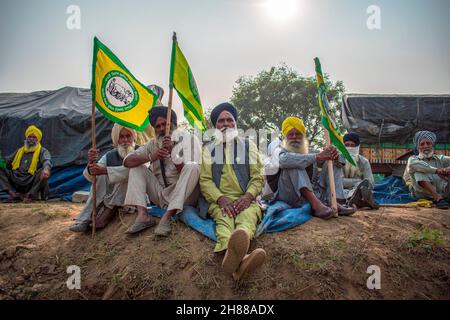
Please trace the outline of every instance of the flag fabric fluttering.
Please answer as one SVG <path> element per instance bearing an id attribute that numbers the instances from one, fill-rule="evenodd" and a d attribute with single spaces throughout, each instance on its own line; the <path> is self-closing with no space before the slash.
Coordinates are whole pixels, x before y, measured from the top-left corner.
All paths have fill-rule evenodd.
<path id="1" fill-rule="evenodd" d="M 315 64 L 316 74 L 318 93 L 318 98 L 321 111 L 321 123 L 329 133 L 330 139 L 331 144 L 337 148 L 347 161 L 349 161 L 354 167 L 356 164 L 346 148 L 341 134 L 338 129 L 335 125 L 333 119 L 331 115 L 328 101 L 326 93 L 327 91 L 323 76 L 320 62 L 318 58 L 314 58 Z"/>
<path id="2" fill-rule="evenodd" d="M 173 39 L 169 84 L 171 88 L 175 88 L 182 102 L 185 116 L 188 121 L 192 126 L 202 130 L 202 131 L 206 130 L 206 122 L 204 118 L 203 111 L 199 94 L 195 80 L 190 67 L 184 55 L 179 47 L 175 33 Z"/>
<path id="3" fill-rule="evenodd" d="M 157 97 L 151 90 L 137 80 L 111 50 L 107 47 L 96 37 L 94 39 L 94 49 L 92 71 L 92 82 L 91 87 L 93 99 L 98 110 L 102 112 L 104 116 L 112 121 L 139 131 L 143 131 L 149 125 L 148 112 L 155 104 Z"/>

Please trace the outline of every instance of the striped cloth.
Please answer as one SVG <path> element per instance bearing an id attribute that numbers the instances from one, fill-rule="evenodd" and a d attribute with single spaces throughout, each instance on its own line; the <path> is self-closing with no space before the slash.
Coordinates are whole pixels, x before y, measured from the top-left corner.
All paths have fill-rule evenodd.
<path id="1" fill-rule="evenodd" d="M 416 133 L 413 141 L 415 146 L 418 147 L 422 139 L 426 139 L 432 142 L 433 144 L 434 145 L 436 141 L 436 136 L 433 132 L 427 131 L 420 131 Z"/>

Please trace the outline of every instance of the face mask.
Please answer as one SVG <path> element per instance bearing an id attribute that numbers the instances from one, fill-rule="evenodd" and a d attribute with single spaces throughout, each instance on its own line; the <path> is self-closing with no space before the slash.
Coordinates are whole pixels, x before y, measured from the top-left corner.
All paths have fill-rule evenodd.
<path id="1" fill-rule="evenodd" d="M 360 150 L 360 146 L 356 146 L 358 147 L 346 147 L 348 151 L 353 158 L 356 158 L 359 154 Z"/>

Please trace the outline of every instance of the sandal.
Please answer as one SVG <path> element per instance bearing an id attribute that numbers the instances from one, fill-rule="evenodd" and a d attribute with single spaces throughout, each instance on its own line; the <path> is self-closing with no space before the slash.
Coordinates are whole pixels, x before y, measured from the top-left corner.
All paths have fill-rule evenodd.
<path id="1" fill-rule="evenodd" d="M 171 231 L 171 225 L 170 220 L 169 222 L 163 223 L 160 222 L 154 231 L 155 235 L 163 237 L 167 237 L 170 235 Z"/>
<path id="2" fill-rule="evenodd" d="M 146 222 L 136 222 L 125 232 L 128 234 L 135 234 L 140 232 L 155 225 L 156 225 L 156 219 L 155 219 L 152 217 L 150 217 L 150 220 Z"/>
<path id="3" fill-rule="evenodd" d="M 230 238 L 228 243 L 228 247 L 223 260 L 222 265 L 223 270 L 228 274 L 232 274 L 238 269 L 240 264 L 247 253 L 250 245 L 250 240 L 248 235 L 246 231 L 242 229 L 236 229 L 232 234 Z"/>

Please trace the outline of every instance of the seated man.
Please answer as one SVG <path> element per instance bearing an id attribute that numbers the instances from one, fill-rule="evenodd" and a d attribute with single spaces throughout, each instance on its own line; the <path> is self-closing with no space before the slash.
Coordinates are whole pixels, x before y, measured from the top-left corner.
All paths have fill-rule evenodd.
<path id="1" fill-rule="evenodd" d="M 150 124 L 154 127 L 156 136 L 146 144 L 124 159 L 124 166 L 130 168 L 128 188 L 125 201 L 126 205 L 136 206 L 138 214 L 134 224 L 126 232 L 130 234 L 137 233 L 156 224 L 156 220 L 147 213 L 147 197 L 154 204 L 167 210 L 155 230 L 156 236 L 169 236 L 171 229 L 170 223 L 172 216 L 181 212 L 185 205 L 196 206 L 200 191 L 198 184 L 200 169 L 199 161 L 196 161 L 195 156 L 200 157 L 201 151 L 200 143 L 194 140 L 193 147 L 194 158 L 189 158 L 192 152 L 183 152 L 183 157 L 178 159 L 178 154 L 171 152 L 175 147 L 170 136 L 165 136 L 167 106 L 156 106 L 151 109 L 149 114 Z M 171 116 L 171 136 L 177 126 L 177 118 L 175 113 L 172 109 Z M 194 137 L 188 133 L 184 133 L 183 144 L 191 142 Z M 149 169 L 145 164 L 150 163 Z"/>
<path id="2" fill-rule="evenodd" d="M 122 206 L 125 199 L 128 181 L 128 169 L 123 166 L 123 158 L 128 154 L 135 150 L 136 131 L 132 129 L 116 124 L 112 127 L 111 136 L 114 148 L 106 153 L 98 161 L 98 150 L 94 149 L 90 149 L 88 153 L 88 164 L 83 173 L 83 174 L 88 181 L 93 182 L 93 176 L 96 176 L 96 207 L 97 205 L 96 229 L 104 228 L 114 217 L 114 212 L 117 207 Z M 74 232 L 83 232 L 88 231 L 91 221 L 93 206 L 93 187 L 91 187 L 90 194 L 86 204 L 78 216 L 75 224 L 70 227 L 70 230 Z"/>
<path id="3" fill-rule="evenodd" d="M 413 197 L 432 197 L 437 207 L 441 209 L 447 209 L 450 205 L 450 157 L 442 155 L 438 155 L 434 154 L 434 147 L 436 140 L 436 135 L 428 131 L 421 131 L 416 133 L 414 140 L 414 144 L 419 153 L 418 155 L 414 155 L 409 158 L 405 172 L 405 180 L 411 180 L 410 190 Z"/>
<path id="4" fill-rule="evenodd" d="M 371 167 L 369 161 L 363 156 L 359 154 L 360 150 L 360 141 L 359 136 L 355 133 L 348 133 L 343 136 L 344 144 L 357 165 L 356 167 L 347 162 L 343 171 L 343 179 L 344 195 L 351 207 L 354 203 L 358 208 L 369 207 L 373 209 L 378 209 L 379 205 L 373 200 L 373 192 L 374 180 Z"/>
<path id="5" fill-rule="evenodd" d="M 261 192 L 264 180 L 261 170 L 262 166 L 258 151 L 255 144 L 248 140 L 240 138 L 236 127 L 237 111 L 230 103 L 223 103 L 214 108 L 211 114 L 211 123 L 220 131 L 215 140 L 205 146 L 203 152 L 203 159 L 200 177 L 200 184 L 202 193 L 209 205 L 208 213 L 212 216 L 216 224 L 217 243 L 214 250 L 216 253 L 226 251 L 222 264 L 223 271 L 233 276 L 235 280 L 239 280 L 256 269 L 263 264 L 267 253 L 262 249 L 257 249 L 247 255 L 251 240 L 255 234 L 257 222 L 261 219 L 262 213 L 255 201 L 256 196 Z"/>
<path id="6" fill-rule="evenodd" d="M 323 165 L 326 160 L 334 160 L 334 175 L 337 201 L 345 204 L 345 200 L 342 182 L 342 169 L 345 164 L 345 159 L 339 155 L 336 149 L 332 146 L 326 148 L 320 152 L 309 151 L 309 143 L 306 136 L 306 130 L 302 120 L 295 117 L 289 117 L 282 123 L 282 133 L 284 138 L 280 147 L 274 151 L 270 163 L 266 164 L 265 168 L 268 182 L 272 190 L 275 190 L 274 200 L 281 200 L 293 207 L 301 207 L 305 202 L 309 202 L 312 206 L 313 214 L 317 217 L 325 219 L 329 219 L 334 216 L 334 212 L 329 206 L 329 186 L 328 169 L 327 165 Z M 353 208 L 347 208 L 338 203 L 338 215 L 350 215 L 357 211 Z M 318 172 L 322 166 L 320 176 Z"/>
<path id="7" fill-rule="evenodd" d="M 24 194 L 23 202 L 30 202 L 34 199 L 38 199 L 40 195 L 42 200 L 46 200 L 49 194 L 48 181 L 52 167 L 51 156 L 48 150 L 41 145 L 42 133 L 36 126 L 32 125 L 26 129 L 24 146 L 17 150 L 13 157 L 6 159 L 6 169 L 0 168 L 0 191 L 7 191 L 9 195 L 8 201 L 13 201 L 17 199 L 17 193 Z"/>

